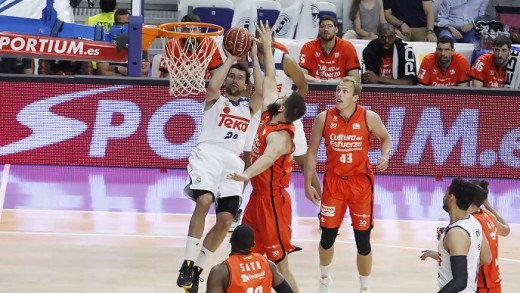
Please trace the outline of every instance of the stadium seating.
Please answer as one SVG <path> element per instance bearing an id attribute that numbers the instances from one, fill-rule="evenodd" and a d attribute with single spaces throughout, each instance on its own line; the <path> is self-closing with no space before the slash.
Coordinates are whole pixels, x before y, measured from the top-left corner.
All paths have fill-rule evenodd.
<path id="1" fill-rule="evenodd" d="M 281 9 L 281 5 L 279 2 L 271 0 L 257 0 L 256 2 L 258 18 L 257 17 L 259 23 L 261 20 L 264 24 L 267 20 L 272 26 L 275 23 L 280 13 Z"/>
<path id="2" fill-rule="evenodd" d="M 216 24 L 222 26 L 226 30 L 230 28 L 233 19 L 234 9 L 234 4 L 229 0 L 198 0 L 193 2 L 193 13 L 199 16 L 202 22 Z"/>
<path id="3" fill-rule="evenodd" d="M 330 2 L 316 2 L 317 5 L 319 10 L 319 16 L 320 18 L 325 15 L 329 15 L 337 19 L 337 10 L 336 5 Z"/>

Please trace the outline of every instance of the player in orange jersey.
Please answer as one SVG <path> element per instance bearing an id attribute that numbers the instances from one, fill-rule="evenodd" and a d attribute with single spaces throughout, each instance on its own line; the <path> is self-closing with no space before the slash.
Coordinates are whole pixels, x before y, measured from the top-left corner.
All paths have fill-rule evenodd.
<path id="1" fill-rule="evenodd" d="M 510 228 L 506 221 L 501 216 L 490 204 L 487 199 L 489 181 L 483 180 L 475 180 L 468 180 L 474 184 L 481 187 L 485 191 L 482 196 L 475 195 L 474 206 L 469 209 L 473 209 L 472 214 L 480 223 L 484 234 L 488 240 L 490 249 L 491 249 L 492 259 L 491 263 L 487 265 L 482 265 L 479 269 L 477 287 L 479 293 L 501 293 L 501 282 L 498 263 L 498 235 L 503 236 L 507 236 L 510 232 Z M 484 205 L 485 209 L 480 209 L 480 205 Z"/>
<path id="2" fill-rule="evenodd" d="M 493 52 L 487 53 L 479 57 L 473 66 L 470 74 L 472 87 L 478 87 L 499 88 L 504 86 L 506 82 L 506 74 L 509 58 L 512 51 L 511 48 L 511 42 L 509 38 L 503 35 L 497 36 L 493 42 Z"/>
<path id="3" fill-rule="evenodd" d="M 369 292 L 369 277 L 371 272 L 372 260 L 370 241 L 370 232 L 373 226 L 374 178 L 368 156 L 371 144 L 372 133 L 381 140 L 381 156 L 377 162 L 377 170 L 384 171 L 388 166 L 391 144 L 391 138 L 377 113 L 356 104 L 362 88 L 357 81 L 350 77 L 345 77 L 337 84 L 335 106 L 320 113 L 315 120 L 311 136 L 304 173 L 305 179 L 305 189 L 307 198 L 314 202 L 319 200 L 319 193 L 311 184 L 312 175 L 316 168 L 317 154 L 322 139 L 324 137 L 327 155 L 327 168 L 324 178 L 323 194 L 321 200 L 321 206 L 320 225 L 322 230 L 319 248 L 321 274 L 320 285 L 320 293 L 330 292 L 332 284 L 329 272 L 334 252 L 333 246 L 340 226 L 343 220 L 347 207 L 349 207 L 358 252 L 357 257 L 357 265 L 361 283 L 361 293 Z"/>
<path id="4" fill-rule="evenodd" d="M 251 155 L 251 166 L 241 174 L 232 174 L 228 178 L 240 181 L 246 181 L 251 179 L 253 190 L 245 210 L 242 222 L 249 225 L 254 229 L 257 236 L 253 252 L 266 254 L 268 259 L 276 263 L 277 267 L 287 280 L 293 290 L 299 292 L 294 278 L 289 269 L 287 254 L 296 249 L 291 243 L 291 230 L 292 216 L 291 197 L 285 189 L 288 187 L 293 165 L 292 153 L 294 149 L 294 125 L 291 123 L 305 114 L 306 108 L 305 102 L 302 96 L 296 92 L 280 98 L 276 85 L 275 68 L 271 45 L 271 34 L 273 29 L 265 28 L 262 23 L 257 30 L 260 34 L 259 38 L 264 50 L 264 63 L 265 75 L 263 83 L 263 91 L 264 101 L 262 109 L 263 113 L 261 119 L 253 145 Z"/>
<path id="5" fill-rule="evenodd" d="M 438 37 L 436 52 L 426 55 L 421 63 L 417 81 L 420 85 L 443 86 L 456 86 L 467 87 L 470 79 L 469 74 L 470 69 L 468 59 L 463 55 L 455 52 L 453 39 L 447 36 Z"/>
<path id="6" fill-rule="evenodd" d="M 171 52 L 177 56 L 177 54 L 182 54 L 183 49 L 176 48 L 176 44 L 187 46 L 185 42 L 200 42 L 200 40 L 196 38 L 189 38 L 187 39 L 183 39 L 178 43 L 175 39 L 171 39 L 166 46 L 164 50 L 159 69 L 161 72 L 161 77 L 169 77 L 169 75 L 166 58 L 171 60 Z M 223 61 L 218 46 L 216 50 L 212 56 L 205 74 L 205 78 L 208 79 L 215 75 L 216 71 L 223 65 Z M 180 22 L 201 22 L 200 17 L 192 13 L 189 13 L 182 18 Z M 187 33 L 189 32 L 194 33 L 199 33 L 201 32 L 199 27 L 182 27 L 180 32 Z M 206 48 L 212 48 L 218 45 L 213 39 L 209 38 L 206 40 L 210 43 Z M 194 48 L 198 51 L 202 49 L 199 45 L 194 46 L 187 47 L 190 49 Z"/>
<path id="7" fill-rule="evenodd" d="M 293 293 L 293 291 L 287 282 L 278 270 L 276 265 L 260 254 L 252 252 L 251 249 L 255 244 L 255 234 L 253 229 L 247 224 L 241 224 L 235 228 L 230 238 L 231 248 L 231 253 L 225 261 L 213 267 L 209 273 L 206 293 L 222 293 L 271 292 L 271 287 L 278 293 Z"/>
<path id="8" fill-rule="evenodd" d="M 337 20 L 330 16 L 326 15 L 320 18 L 319 27 L 319 38 L 308 42 L 302 47 L 300 54 L 300 60 L 299 64 L 303 71 L 307 80 L 311 82 L 324 82 L 336 84 L 342 77 L 350 76 L 359 81 L 359 71 L 361 67 L 355 48 L 351 43 L 336 36 L 338 31 Z"/>

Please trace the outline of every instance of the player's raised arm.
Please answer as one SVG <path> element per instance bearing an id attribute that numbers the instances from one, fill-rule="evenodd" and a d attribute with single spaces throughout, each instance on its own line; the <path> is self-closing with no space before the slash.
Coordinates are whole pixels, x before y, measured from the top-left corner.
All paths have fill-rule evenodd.
<path id="1" fill-rule="evenodd" d="M 205 104 L 204 109 L 205 111 L 211 108 L 216 100 L 220 97 L 220 89 L 226 78 L 232 65 L 238 60 L 240 60 L 240 57 L 235 56 L 228 52 L 227 50 L 223 49 L 227 57 L 220 69 L 219 69 L 211 79 L 209 83 L 206 91 L 205 100 Z"/>
<path id="2" fill-rule="evenodd" d="M 305 77 L 301 68 L 298 64 L 289 54 L 285 54 L 283 61 L 283 66 L 284 72 L 293 82 L 297 87 L 297 91 L 301 96 L 305 97 L 307 93 L 308 89 L 308 83 Z"/>
<path id="3" fill-rule="evenodd" d="M 493 214 L 497 228 L 497 231 L 500 236 L 508 236 L 510 232 L 510 228 L 508 224 L 505 220 L 491 205 L 487 199 L 486 199 L 484 203 L 483 204 L 486 209 Z"/>
<path id="4" fill-rule="evenodd" d="M 232 174 L 228 176 L 228 179 L 232 179 L 238 181 L 246 181 L 255 176 L 261 173 L 273 165 L 274 162 L 283 155 L 291 153 L 292 141 L 291 135 L 286 131 L 274 131 L 267 136 L 266 141 L 267 145 L 265 150 L 263 154 L 246 170 L 241 174 Z"/>
<path id="5" fill-rule="evenodd" d="M 389 159 L 391 148 L 391 137 L 388 132 L 386 128 L 382 122 L 380 116 L 376 113 L 372 111 L 367 111 L 367 123 L 369 128 L 372 133 L 378 137 L 381 142 L 381 156 L 377 162 L 377 170 L 382 171 L 386 170 L 388 166 Z"/>
<path id="6" fill-rule="evenodd" d="M 258 33 L 259 31 L 259 41 L 261 44 L 263 49 L 264 63 L 264 73 L 265 75 L 263 85 L 263 99 L 262 112 L 267 111 L 267 106 L 271 104 L 276 101 L 279 97 L 278 90 L 276 86 L 276 72 L 273 54 L 272 45 L 272 34 L 275 27 L 269 28 L 268 23 L 265 26 L 262 22 L 257 28 Z"/>
<path id="7" fill-rule="evenodd" d="M 321 141 L 323 134 L 327 111 L 323 111 L 316 117 L 312 131 L 309 146 L 306 155 L 304 174 L 305 184 L 304 182 L 305 189 L 305 193 L 307 198 L 316 205 L 318 205 L 321 198 L 320 194 L 312 185 L 312 180 L 314 175 L 316 171 L 316 167 L 318 151 Z"/>
<path id="8" fill-rule="evenodd" d="M 251 114 L 253 115 L 261 108 L 263 100 L 263 73 L 260 67 L 260 62 L 259 64 L 257 49 L 257 45 L 254 40 L 249 53 L 251 57 L 253 69 L 253 75 L 255 91 L 249 103 L 251 110 Z M 246 65 L 247 67 L 247 60 Z"/>

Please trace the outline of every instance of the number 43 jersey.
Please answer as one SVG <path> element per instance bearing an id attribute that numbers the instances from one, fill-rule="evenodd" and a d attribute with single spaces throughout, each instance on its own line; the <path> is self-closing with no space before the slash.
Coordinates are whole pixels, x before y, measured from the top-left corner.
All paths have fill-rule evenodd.
<path id="1" fill-rule="evenodd" d="M 241 98 L 236 102 L 231 100 L 222 94 L 212 107 L 203 114 L 202 128 L 200 132 L 197 144 L 209 144 L 223 148 L 230 151 L 238 156 L 243 150 L 245 142 L 247 129 L 251 119 L 251 113 L 249 105 L 249 99 Z"/>
<path id="2" fill-rule="evenodd" d="M 370 149 L 372 136 L 368 128 L 366 120 L 366 109 L 356 104 L 356 109 L 349 119 L 344 119 L 339 113 L 336 107 L 328 108 L 323 134 L 325 142 L 327 157 L 327 172 L 332 172 L 340 176 L 351 176 L 363 174 L 372 174 L 371 165 L 368 157 L 368 153 Z"/>

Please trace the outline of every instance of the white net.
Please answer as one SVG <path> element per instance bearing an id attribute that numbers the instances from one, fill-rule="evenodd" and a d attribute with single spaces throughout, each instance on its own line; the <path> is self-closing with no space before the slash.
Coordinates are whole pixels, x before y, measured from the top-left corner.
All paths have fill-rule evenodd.
<path id="1" fill-rule="evenodd" d="M 206 76 L 206 71 L 214 53 L 217 49 L 217 45 L 215 41 L 212 37 L 205 37 L 201 38 L 197 37 L 177 38 L 169 38 L 161 36 L 163 47 L 163 66 L 167 68 L 169 74 L 170 84 L 170 94 L 173 96 L 183 96 L 199 94 L 205 92 L 206 89 L 204 80 Z"/>

